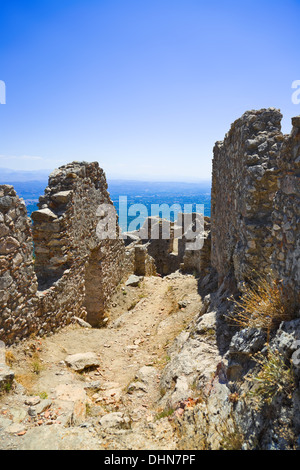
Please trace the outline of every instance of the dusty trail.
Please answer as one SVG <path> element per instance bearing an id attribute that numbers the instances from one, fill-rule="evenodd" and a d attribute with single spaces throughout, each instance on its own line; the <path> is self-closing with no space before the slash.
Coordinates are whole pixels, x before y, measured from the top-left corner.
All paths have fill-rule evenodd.
<path id="1" fill-rule="evenodd" d="M 160 394 L 159 385 L 161 371 L 168 360 L 168 348 L 180 331 L 186 327 L 199 311 L 201 303 L 197 290 L 197 281 L 193 276 L 176 273 L 164 278 L 154 277 L 145 278 L 138 287 L 120 287 L 112 300 L 112 306 L 108 314 L 107 328 L 93 329 L 75 324 L 41 340 L 33 339 L 8 350 L 8 359 L 16 375 L 17 387 L 0 398 L 0 449 L 176 449 L 177 440 L 172 428 L 172 420 L 165 415 L 159 405 Z M 94 352 L 100 360 L 100 367 L 78 373 L 66 366 L 65 359 L 67 355 Z"/>

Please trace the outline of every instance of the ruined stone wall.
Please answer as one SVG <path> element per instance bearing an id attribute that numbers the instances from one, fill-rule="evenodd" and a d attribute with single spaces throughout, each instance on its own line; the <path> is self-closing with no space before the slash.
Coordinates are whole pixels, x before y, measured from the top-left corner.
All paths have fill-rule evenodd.
<path id="1" fill-rule="evenodd" d="M 36 255 L 35 268 L 38 276 L 40 288 L 49 290 L 54 285 L 55 290 L 59 288 L 62 293 L 63 310 L 70 311 L 70 306 L 65 304 L 65 299 L 79 298 L 77 315 L 84 315 L 84 308 L 87 313 L 87 320 L 94 326 L 100 326 L 101 318 L 111 294 L 124 275 L 132 270 L 127 259 L 123 241 L 119 237 L 119 227 L 115 224 L 116 232 L 115 239 L 108 238 L 100 240 L 96 231 L 97 225 L 101 217 L 98 213 L 98 209 L 101 204 L 107 204 L 113 208 L 107 189 L 107 184 L 104 172 L 97 163 L 79 163 L 75 162 L 54 171 L 49 178 L 49 185 L 45 191 L 45 195 L 40 198 L 39 210 L 32 214 L 33 222 L 33 235 Z M 67 276 L 62 277 L 67 270 Z"/>
<path id="2" fill-rule="evenodd" d="M 39 210 L 32 214 L 33 224 L 33 234 L 36 256 L 35 267 L 39 280 L 40 286 L 47 286 L 60 277 L 64 271 L 74 264 L 78 267 L 84 264 L 92 251 L 99 245 L 99 240 L 96 234 L 96 227 L 99 220 L 96 215 L 97 207 L 103 203 L 112 204 L 109 197 L 104 173 L 97 164 L 72 163 L 54 171 L 49 178 L 49 184 L 45 191 L 44 196 L 40 197 Z"/>
<path id="3" fill-rule="evenodd" d="M 161 275 L 167 275 L 180 269 L 184 272 L 194 273 L 197 272 L 204 276 L 209 272 L 210 264 L 210 219 L 200 214 L 185 214 L 179 213 L 178 218 L 175 222 L 155 216 L 148 217 L 145 221 L 140 231 L 130 232 L 126 233 L 127 240 L 126 244 L 135 242 L 135 270 L 137 275 L 148 275 L 155 272 L 155 271 Z M 199 220 L 196 226 L 196 219 Z"/>
<path id="4" fill-rule="evenodd" d="M 168 351 L 170 360 L 161 375 L 161 406 L 176 408 L 174 424 L 179 436 L 178 449 L 207 449 L 282 450 L 299 449 L 300 421 L 299 383 L 300 372 L 298 346 L 300 335 L 300 147 L 300 116 L 292 119 L 293 128 L 290 135 L 282 135 L 280 131 L 280 112 L 273 109 L 247 112 L 233 124 L 223 142 L 218 142 L 214 150 L 211 231 L 212 252 L 211 257 L 213 268 L 207 282 L 210 290 L 206 290 L 201 311 L 189 328 L 181 333 Z M 296 301 L 295 318 L 288 317 L 278 325 L 274 324 L 269 331 L 250 322 L 249 326 L 229 321 L 229 317 L 235 312 L 234 304 L 230 300 L 231 294 L 241 294 L 248 279 L 270 271 L 284 284 L 283 291 L 292 302 Z M 269 373 L 271 366 L 279 386 L 270 391 L 269 385 L 272 381 Z M 216 269 L 219 287 L 212 280 Z M 291 389 L 288 388 L 287 369 L 290 374 Z M 203 296 L 204 279 L 200 286 Z M 194 402 L 190 407 L 191 396 Z"/>
<path id="5" fill-rule="evenodd" d="M 6 185 L 0 186 L 0 339 L 10 341 L 15 338 L 21 337 L 25 334 L 29 334 L 33 331 L 35 320 L 32 318 L 37 310 L 38 300 L 36 296 L 37 288 L 37 280 L 33 266 L 33 248 L 30 227 L 30 221 L 27 216 L 27 212 L 25 204 L 16 194 L 12 186 Z"/>
<path id="6" fill-rule="evenodd" d="M 93 326 L 100 326 L 105 309 L 117 284 L 134 270 L 134 253 L 125 248 L 124 242 L 118 236 L 118 224 L 115 239 L 100 239 L 96 232 L 97 223 L 107 215 L 97 213 L 98 206 L 103 203 L 113 207 L 108 193 L 105 176 L 97 163 L 75 162 L 55 170 L 49 177 L 49 184 L 39 202 L 39 210 L 32 214 L 33 224 L 32 230 L 24 202 L 20 200 L 11 186 L 1 186 L 0 196 L 0 338 L 7 344 L 27 336 L 31 333 L 43 334 L 69 324 L 74 316 L 87 319 Z"/>
<path id="7" fill-rule="evenodd" d="M 211 255 L 212 265 L 218 273 L 220 284 L 228 277 L 240 288 L 244 280 L 252 278 L 255 272 L 260 272 L 270 267 L 270 260 L 274 247 L 274 241 L 272 233 L 272 216 L 274 196 L 278 188 L 277 183 L 279 175 L 278 160 L 284 139 L 281 129 L 281 115 L 278 110 L 272 108 L 256 111 L 248 111 L 239 119 L 233 123 L 223 142 L 217 142 L 214 148 L 212 188 L 211 217 Z"/>
<path id="8" fill-rule="evenodd" d="M 283 281 L 285 285 L 290 286 L 299 296 L 300 286 L 300 117 L 296 117 L 292 119 L 293 128 L 290 136 L 287 136 L 281 150 L 278 160 L 278 164 L 280 171 L 278 183 L 279 188 L 274 199 L 274 209 L 272 213 L 273 228 L 272 233 L 274 240 L 274 250 L 272 255 L 273 269 L 277 271 L 279 278 Z"/>
<path id="9" fill-rule="evenodd" d="M 184 235 L 181 240 L 178 240 L 179 244 L 179 249 L 182 253 L 182 261 L 181 268 L 183 272 L 195 273 L 199 274 L 202 278 L 209 274 L 211 262 L 211 242 L 210 221 L 210 217 L 203 217 L 203 227 L 200 232 L 197 236 L 199 245 L 198 249 L 196 243 L 195 249 L 191 250 L 187 249 L 187 245 L 190 241 L 186 239 L 186 236 Z M 193 241 L 196 242 L 196 236 Z"/>

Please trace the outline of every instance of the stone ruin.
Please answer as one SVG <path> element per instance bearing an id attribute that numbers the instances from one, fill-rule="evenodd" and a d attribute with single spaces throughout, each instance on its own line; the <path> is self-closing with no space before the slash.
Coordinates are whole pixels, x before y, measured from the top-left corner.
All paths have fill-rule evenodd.
<path id="1" fill-rule="evenodd" d="M 270 271 L 298 296 L 300 285 L 300 185 L 300 117 L 292 118 L 293 127 L 290 136 L 281 133 L 281 122 L 282 116 L 279 110 L 271 108 L 257 111 L 248 111 L 239 119 L 234 122 L 222 142 L 217 142 L 214 148 L 212 183 L 211 224 L 211 264 L 218 274 L 219 286 L 223 283 L 233 291 L 237 290 L 242 291 L 244 282 L 254 277 L 256 273 L 264 274 Z"/>
<path id="2" fill-rule="evenodd" d="M 169 240 L 142 240 L 138 237 L 129 237 L 128 241 L 122 239 L 116 216 L 115 231 L 115 239 L 107 238 L 100 239 L 97 234 L 97 225 L 107 214 L 99 214 L 98 208 L 104 204 L 114 207 L 107 190 L 107 184 L 104 172 L 97 163 L 73 162 L 50 173 L 48 185 L 38 204 L 39 209 L 32 213 L 33 224 L 28 216 L 24 201 L 18 197 L 13 187 L 8 185 L 0 185 L 0 337 L 7 345 L 33 334 L 43 335 L 68 324 L 76 317 L 86 320 L 96 328 L 103 324 L 104 314 L 116 286 L 130 275 L 147 276 L 159 272 L 163 275 L 184 266 L 184 247 L 179 254 L 173 252 L 174 237 L 173 230 Z"/>
<path id="3" fill-rule="evenodd" d="M 1 271 L 0 290 L 0 337 L 8 344 L 34 333 L 41 335 L 69 323 L 74 316 L 86 319 L 94 326 L 98 326 L 101 322 L 102 315 L 113 289 L 126 273 L 131 271 L 131 255 L 127 253 L 121 240 L 99 240 L 96 233 L 97 218 L 95 214 L 98 206 L 103 203 L 112 204 L 109 197 L 105 175 L 96 163 L 73 163 L 54 171 L 49 178 L 49 184 L 39 202 L 39 209 L 32 214 L 33 224 L 32 228 L 24 203 L 16 194 L 12 186 L 5 185 L 0 187 L 0 219 L 1 223 L 0 260 Z"/>
<path id="4" fill-rule="evenodd" d="M 300 245 L 300 117 L 292 118 L 293 127 L 290 135 L 283 135 L 280 128 L 281 113 L 272 108 L 247 112 L 233 124 L 222 142 L 217 142 L 214 148 L 211 217 L 211 264 L 208 275 L 199 278 L 199 290 L 203 298 L 202 308 L 186 330 L 179 334 L 169 351 L 170 359 L 162 372 L 160 383 L 162 394 L 159 406 L 175 409 L 174 422 L 179 438 L 178 448 L 200 450 L 278 450 L 299 449 L 300 421 L 299 383 L 300 379 L 299 343 L 300 335 Z M 261 327 L 256 323 L 234 322 L 235 309 L 232 300 L 241 296 L 259 275 L 264 281 L 271 270 L 276 280 L 283 286 L 283 292 L 293 308 L 271 326 Z M 290 373 L 293 392 L 285 373 L 288 369 Z M 276 305 L 276 296 L 270 296 L 271 303 Z"/>
<path id="5" fill-rule="evenodd" d="M 281 114 L 277 109 L 272 108 L 249 112 L 233 123 L 223 142 L 217 142 L 214 148 L 212 187 L 211 220 L 205 218 L 204 243 L 202 249 L 190 252 L 185 249 L 187 240 L 174 238 L 175 224 L 171 225 L 171 237 L 167 240 L 140 239 L 132 234 L 125 241 L 118 236 L 114 239 L 98 239 L 95 229 L 101 216 L 96 217 L 97 209 L 102 203 L 112 205 L 104 173 L 97 163 L 75 162 L 55 170 L 49 177 L 49 184 L 39 202 L 39 209 L 32 214 L 33 224 L 32 228 L 23 200 L 18 197 L 13 187 L 8 185 L 0 185 L 0 338 L 8 345 L 34 333 L 41 335 L 68 324 L 75 316 L 85 319 L 94 326 L 101 326 L 105 310 L 117 285 L 131 273 L 146 276 L 157 272 L 163 275 L 178 269 L 190 272 L 197 271 L 204 280 L 213 272 L 217 273 L 219 286 L 224 283 L 233 291 L 242 290 L 243 284 L 254 273 L 272 269 L 278 278 L 298 294 L 300 281 L 300 248 L 299 244 L 300 220 L 300 116 L 292 120 L 293 128 L 290 136 L 281 133 Z"/>
<path id="6" fill-rule="evenodd" d="M 188 273 L 201 273 L 203 276 L 209 272 L 210 260 L 210 219 L 199 213 L 183 213 L 179 212 L 175 221 L 163 219 L 158 216 L 151 216 L 146 219 L 140 230 L 133 232 L 125 232 L 125 244 L 136 244 L 136 256 L 142 260 L 147 253 L 154 260 L 156 272 L 163 276 L 179 270 Z M 144 261 L 141 268 L 137 260 L 137 274 L 144 275 Z"/>

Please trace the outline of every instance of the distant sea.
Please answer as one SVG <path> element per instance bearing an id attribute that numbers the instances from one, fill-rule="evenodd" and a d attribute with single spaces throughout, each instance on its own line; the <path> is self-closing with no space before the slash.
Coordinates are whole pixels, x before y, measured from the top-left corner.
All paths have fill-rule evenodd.
<path id="1" fill-rule="evenodd" d="M 174 204 L 179 204 L 183 211 L 186 204 L 192 204 L 193 212 L 196 210 L 196 204 L 204 206 L 204 216 L 210 216 L 211 199 L 210 186 L 210 181 L 196 183 L 164 182 L 147 182 L 116 180 L 108 180 L 108 191 L 119 215 L 119 196 L 127 197 L 127 206 L 128 208 L 134 204 L 142 204 L 146 207 L 147 215 L 159 215 L 154 209 L 153 205 L 160 204 L 166 204 L 170 206 Z M 0 173 L 0 184 L 12 184 L 18 195 L 25 200 L 29 217 L 33 211 L 37 210 L 37 204 L 40 195 L 44 194 L 44 190 L 47 185 L 47 179 L 40 181 L 13 181 L 2 178 Z M 135 218 L 139 216 L 143 217 L 144 214 L 137 212 L 135 216 L 128 216 L 127 221 L 129 225 Z M 122 225 L 120 217 L 120 224 L 123 231 L 127 231 L 128 227 Z M 171 211 L 170 219 L 174 220 L 173 214 Z"/>

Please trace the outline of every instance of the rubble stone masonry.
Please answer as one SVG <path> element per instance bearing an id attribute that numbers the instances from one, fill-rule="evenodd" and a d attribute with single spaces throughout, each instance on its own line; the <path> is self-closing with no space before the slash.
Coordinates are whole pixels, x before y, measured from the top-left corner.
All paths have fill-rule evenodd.
<path id="1" fill-rule="evenodd" d="M 4 185 L 0 188 L 0 339 L 8 344 L 34 333 L 41 335 L 70 323 L 74 316 L 86 319 L 94 326 L 100 326 L 104 311 L 116 286 L 123 278 L 134 270 L 134 252 L 125 249 L 124 242 L 116 236 L 116 239 L 99 239 L 96 234 L 96 227 L 100 217 L 96 215 L 98 206 L 103 203 L 112 205 L 107 189 L 106 177 L 97 163 L 75 162 L 55 170 L 49 177 L 49 184 L 39 202 L 39 209 L 32 214 L 33 228 L 27 214 L 25 204 L 16 194 L 12 186 Z"/>
<path id="2" fill-rule="evenodd" d="M 293 289 L 295 293 L 299 295 L 300 287 L 300 117 L 296 117 L 292 119 L 293 126 L 291 134 L 286 138 L 279 156 L 278 157 L 278 166 L 280 170 L 278 182 L 278 190 L 275 195 L 272 216 L 273 227 L 272 228 L 272 234 L 274 238 L 274 249 L 272 255 L 272 262 L 273 269 L 277 271 L 280 279 L 288 286 Z"/>
<path id="3" fill-rule="evenodd" d="M 300 172 L 300 117 L 292 119 L 293 128 L 290 135 L 283 135 L 281 131 L 281 112 L 273 108 L 256 111 L 248 111 L 239 119 L 234 122 L 222 142 L 217 142 L 214 149 L 212 185 L 211 226 L 211 261 L 218 274 L 220 285 L 224 280 L 242 290 L 243 282 L 255 277 L 257 273 L 261 274 L 272 270 L 278 279 L 291 286 L 293 290 L 299 291 L 300 277 L 299 219 L 300 213 L 300 192 L 299 188 Z"/>
<path id="4" fill-rule="evenodd" d="M 12 186 L 0 185 L 0 340 L 9 344 L 33 333 L 42 334 L 52 331 L 71 322 L 74 315 L 86 319 L 94 326 L 100 326 L 112 293 L 121 280 L 132 273 L 143 275 L 153 274 L 156 268 L 162 275 L 169 271 L 171 258 L 175 269 L 200 270 L 205 276 L 209 269 L 209 257 L 213 269 L 218 275 L 219 285 L 228 283 L 227 287 L 240 290 L 248 279 L 272 269 L 279 279 L 299 294 L 300 282 L 300 116 L 292 119 L 293 127 L 290 136 L 281 133 L 281 112 L 271 107 L 257 111 L 248 111 L 239 119 L 234 122 L 222 142 L 217 142 L 214 148 L 210 232 L 206 233 L 204 247 L 200 252 L 184 253 L 184 243 L 178 243 L 177 252 L 166 240 L 143 243 L 137 239 L 124 241 L 118 237 L 118 225 L 116 225 L 116 239 L 99 239 L 96 233 L 96 225 L 105 215 L 96 211 L 102 203 L 112 206 L 104 173 L 97 163 L 73 162 L 54 171 L 49 178 L 49 184 L 39 202 L 39 209 L 32 214 L 33 226 L 27 215 L 25 204 L 16 194 Z M 206 230 L 210 223 L 206 219 Z"/>

